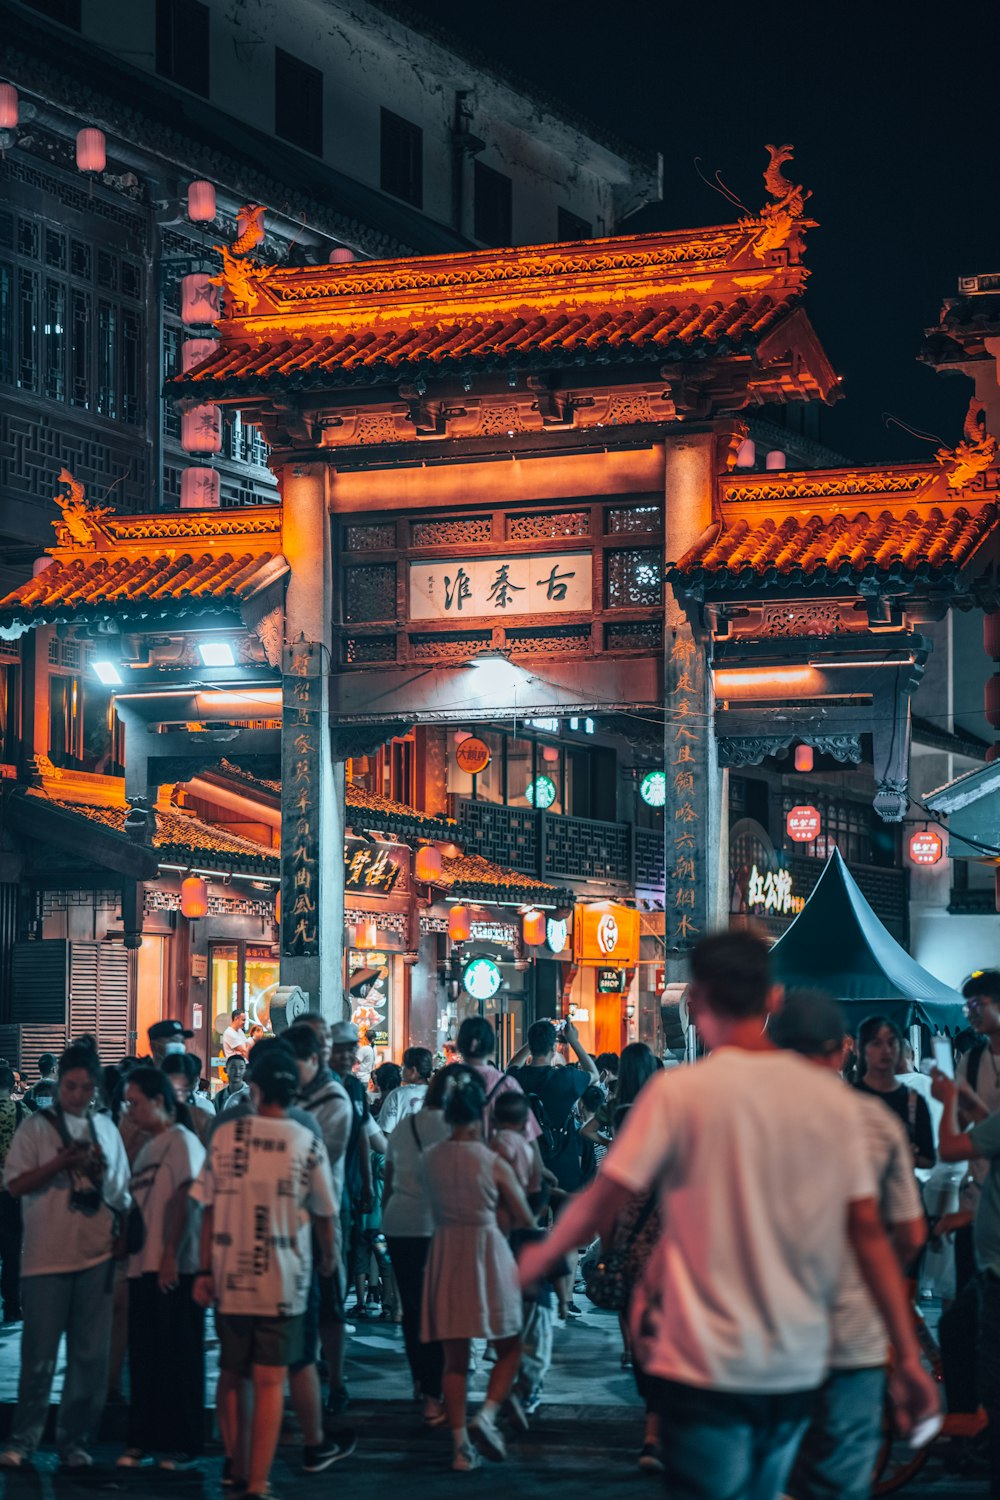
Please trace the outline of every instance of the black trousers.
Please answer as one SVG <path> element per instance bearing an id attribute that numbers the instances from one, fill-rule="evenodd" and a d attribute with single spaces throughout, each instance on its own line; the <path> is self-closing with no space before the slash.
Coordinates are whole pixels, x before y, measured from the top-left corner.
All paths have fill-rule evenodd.
<path id="1" fill-rule="evenodd" d="M 8 1320 L 19 1318 L 21 1314 L 21 1297 L 20 1272 L 22 1241 L 22 1210 L 20 1201 L 4 1191 L 0 1193 L 0 1259 L 2 1263 L 0 1270 L 0 1295 L 3 1305 L 3 1317 Z"/>
<path id="2" fill-rule="evenodd" d="M 202 1453 L 205 1429 L 204 1311 L 192 1299 L 193 1276 L 181 1275 L 176 1291 L 161 1293 L 156 1272 L 129 1279 L 129 1370 L 130 1386 L 128 1446 L 150 1453 Z"/>
<path id="3" fill-rule="evenodd" d="M 414 1380 L 425 1397 L 441 1399 L 444 1355 L 440 1342 L 422 1343 L 420 1336 L 424 1273 L 431 1242 L 429 1237 L 391 1237 L 386 1241 L 400 1296 L 404 1342 L 408 1361 Z"/>

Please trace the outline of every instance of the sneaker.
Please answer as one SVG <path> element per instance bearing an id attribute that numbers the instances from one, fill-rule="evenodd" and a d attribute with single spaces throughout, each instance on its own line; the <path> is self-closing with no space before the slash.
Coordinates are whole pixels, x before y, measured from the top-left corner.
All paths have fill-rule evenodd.
<path id="1" fill-rule="evenodd" d="M 567 1304 L 566 1311 L 567 1318 L 578 1318 L 583 1316 L 583 1311 L 576 1303 L 571 1301 Z"/>
<path id="2" fill-rule="evenodd" d="M 538 1411 L 542 1401 L 542 1392 L 538 1390 L 523 1398 L 522 1404 L 526 1415 L 530 1417 Z"/>
<path id="3" fill-rule="evenodd" d="M 497 1461 L 505 1459 L 507 1455 L 506 1445 L 493 1417 L 485 1415 L 481 1410 L 472 1421 L 469 1427 L 469 1433 L 479 1452 Z"/>
<path id="4" fill-rule="evenodd" d="M 330 1389 L 325 1409 L 327 1418 L 332 1419 L 340 1417 L 347 1409 L 350 1403 L 349 1393 L 346 1386 L 335 1387 Z"/>
<path id="5" fill-rule="evenodd" d="M 338 1434 L 337 1440 L 326 1440 L 318 1446 L 304 1446 L 302 1470 L 306 1474 L 314 1474 L 322 1472 L 337 1462 L 353 1453 L 356 1446 L 356 1435 L 352 1432 Z"/>
<path id="6" fill-rule="evenodd" d="M 649 1474 L 661 1474 L 665 1472 L 662 1450 L 658 1443 L 646 1442 L 642 1447 L 638 1459 L 638 1466 L 642 1472 Z"/>
<path id="7" fill-rule="evenodd" d="M 144 1467 L 152 1462 L 150 1456 L 142 1450 L 135 1448 L 128 1448 L 122 1452 L 116 1461 L 116 1466 L 123 1469 Z"/>
<path id="8" fill-rule="evenodd" d="M 431 1397 L 425 1397 L 423 1403 L 423 1426 L 434 1428 L 444 1426 L 447 1422 L 447 1416 L 442 1400 Z"/>
<path id="9" fill-rule="evenodd" d="M 23 1467 L 26 1461 L 26 1455 L 19 1450 L 11 1447 L 0 1451 L 0 1468 L 9 1469 L 17 1469 Z"/>
<path id="10" fill-rule="evenodd" d="M 197 1467 L 200 1461 L 197 1456 L 186 1453 L 177 1453 L 164 1456 L 159 1461 L 158 1466 L 161 1471 L 184 1472 L 189 1471 Z"/>
<path id="11" fill-rule="evenodd" d="M 512 1390 L 505 1403 L 503 1409 L 512 1426 L 522 1432 L 527 1432 L 529 1428 L 528 1416 L 521 1398 L 516 1392 Z"/>
<path id="12" fill-rule="evenodd" d="M 93 1467 L 93 1460 L 90 1454 L 81 1447 L 75 1447 L 68 1450 L 61 1460 L 62 1466 L 72 1470 L 79 1470 Z"/>
<path id="13" fill-rule="evenodd" d="M 468 1443 L 464 1443 L 455 1450 L 451 1466 L 453 1471 L 466 1472 L 477 1469 L 481 1465 L 481 1460 L 476 1450 Z"/>

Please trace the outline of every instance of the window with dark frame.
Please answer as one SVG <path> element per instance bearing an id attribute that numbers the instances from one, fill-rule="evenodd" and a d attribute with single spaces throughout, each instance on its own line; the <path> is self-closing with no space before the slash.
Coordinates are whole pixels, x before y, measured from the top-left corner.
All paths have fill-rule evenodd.
<path id="1" fill-rule="evenodd" d="M 155 64 L 158 74 L 203 97 L 208 97 L 210 80 L 210 14 L 208 5 L 199 0 L 156 0 Z"/>
<path id="2" fill-rule="evenodd" d="M 489 246 L 501 246 L 510 244 L 512 237 L 512 179 L 476 160 L 474 164 L 474 236 L 477 241 Z"/>
<path id="3" fill-rule="evenodd" d="M 423 133 L 421 128 L 383 107 L 381 111 L 380 155 L 380 183 L 382 190 L 418 208 L 422 207 L 423 191 Z"/>
<path id="4" fill-rule="evenodd" d="M 567 209 L 563 207 L 557 207 L 557 238 L 559 242 L 584 240 L 592 237 L 592 225 L 586 220 Z"/>
<path id="5" fill-rule="evenodd" d="M 275 133 L 281 138 L 317 156 L 321 156 L 323 151 L 323 75 L 321 71 L 276 47 L 275 52 Z"/>

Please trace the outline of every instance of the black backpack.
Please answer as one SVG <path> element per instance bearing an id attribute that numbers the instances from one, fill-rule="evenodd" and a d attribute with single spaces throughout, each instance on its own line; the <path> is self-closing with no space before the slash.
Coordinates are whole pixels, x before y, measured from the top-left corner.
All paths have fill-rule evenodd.
<path id="1" fill-rule="evenodd" d="M 525 1089 L 526 1098 L 541 1132 L 538 1143 L 543 1165 L 551 1170 L 555 1170 L 555 1165 L 576 1138 L 576 1132 L 573 1121 L 573 1107 L 571 1106 L 563 1122 L 558 1126 L 553 1123 L 542 1099 L 539 1094 Z"/>

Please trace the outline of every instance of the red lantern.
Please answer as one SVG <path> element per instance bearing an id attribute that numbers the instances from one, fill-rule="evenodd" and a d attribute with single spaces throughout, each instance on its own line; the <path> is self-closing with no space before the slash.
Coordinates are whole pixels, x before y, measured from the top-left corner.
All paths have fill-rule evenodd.
<path id="1" fill-rule="evenodd" d="M 218 472 L 208 467 L 190 467 L 182 471 L 180 504 L 182 508 L 220 508 L 220 478 Z"/>
<path id="2" fill-rule="evenodd" d="M 467 941 L 471 935 L 471 916 L 468 906 L 453 906 L 449 913 L 449 935 L 452 941 L 457 943 Z"/>
<path id="3" fill-rule="evenodd" d="M 208 338 L 185 339 L 181 347 L 182 372 L 185 373 L 211 356 L 219 348 L 216 340 Z"/>
<path id="4" fill-rule="evenodd" d="M 994 728 L 1000 727 L 1000 672 L 986 680 L 984 694 L 984 710 L 987 721 Z"/>
<path id="5" fill-rule="evenodd" d="M 181 432 L 181 444 L 186 452 L 198 454 L 218 454 L 222 449 L 222 415 L 221 408 L 213 404 L 204 404 L 186 410 L 182 413 Z"/>
<path id="6" fill-rule="evenodd" d="M 796 747 L 794 754 L 794 762 L 795 770 L 799 772 L 812 772 L 814 765 L 814 752 L 812 747 L 804 744 Z"/>
<path id="7" fill-rule="evenodd" d="M 985 614 L 983 620 L 984 646 L 986 654 L 995 661 L 1000 659 L 1000 612 Z"/>
<path id="8" fill-rule="evenodd" d="M 216 218 L 216 193 L 212 183 L 202 180 L 191 181 L 188 187 L 188 218 L 194 222 L 210 222 Z"/>
<path id="9" fill-rule="evenodd" d="M 532 910 L 525 914 L 523 918 L 522 928 L 524 943 L 528 946 L 540 946 L 545 942 L 546 932 L 546 918 L 543 912 Z"/>
<path id="10" fill-rule="evenodd" d="M 415 877 L 418 881 L 428 883 L 434 882 L 441 874 L 442 868 L 442 856 L 434 845 L 426 845 L 419 848 L 416 853 L 414 868 Z"/>
<path id="11" fill-rule="evenodd" d="M 78 132 L 76 139 L 76 166 L 81 171 L 91 173 L 99 173 L 104 171 L 106 166 L 106 144 L 104 132 L 96 128 L 84 128 Z"/>
<path id="12" fill-rule="evenodd" d="M 333 249 L 330 253 L 328 259 L 328 264 L 338 264 L 351 262 L 355 259 L 354 252 L 346 247 L 338 246 Z"/>
<path id="13" fill-rule="evenodd" d="M 798 805 L 791 808 L 786 817 L 786 830 L 789 837 L 793 842 L 813 842 L 820 832 L 821 820 L 820 813 L 815 807 L 808 805 Z"/>
<path id="14" fill-rule="evenodd" d="M 189 876 L 182 881 L 181 888 L 181 914 L 189 920 L 196 920 L 202 918 L 207 914 L 208 906 L 208 892 L 206 882 L 200 877 Z"/>
<path id="15" fill-rule="evenodd" d="M 766 471 L 778 471 L 783 470 L 786 466 L 786 454 L 781 450 L 772 450 L 766 453 L 765 464 Z"/>
<path id="16" fill-rule="evenodd" d="M 367 919 L 355 924 L 355 945 L 356 949 L 369 950 L 374 949 L 378 942 L 378 934 L 377 923 L 373 920 Z"/>
<path id="17" fill-rule="evenodd" d="M 912 862 L 919 866 L 933 866 L 941 860 L 943 853 L 943 842 L 940 836 L 935 831 L 927 829 L 913 834 L 909 841 L 909 855 Z"/>
<path id="18" fill-rule="evenodd" d="M 211 284 L 211 279 L 207 273 L 192 273 L 181 278 L 181 313 L 182 323 L 186 326 L 193 326 L 211 324 L 220 316 L 220 288 Z"/>
<path id="19" fill-rule="evenodd" d="M 756 451 L 754 439 L 745 438 L 740 441 L 736 455 L 735 463 L 738 468 L 752 469 L 756 461 Z"/>
<path id="20" fill-rule="evenodd" d="M 281 893 L 280 888 L 275 891 L 274 918 L 273 918 L 275 926 L 280 926 L 281 918 Z"/>
<path id="21" fill-rule="evenodd" d="M 988 747 L 985 753 L 985 759 L 988 764 L 1000 756 L 1000 742 L 995 742 Z"/>
<path id="22" fill-rule="evenodd" d="M 15 130 L 19 122 L 19 105 L 17 89 L 9 83 L 1 83 L 0 88 L 0 129 L 9 130 Z"/>

